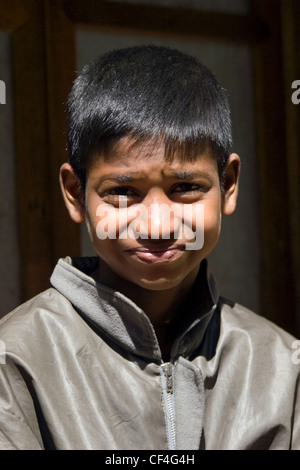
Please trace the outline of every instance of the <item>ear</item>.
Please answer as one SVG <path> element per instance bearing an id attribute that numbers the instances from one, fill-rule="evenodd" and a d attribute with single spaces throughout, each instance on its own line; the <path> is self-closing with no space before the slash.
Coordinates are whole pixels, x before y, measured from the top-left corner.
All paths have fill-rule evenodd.
<path id="1" fill-rule="evenodd" d="M 238 187 L 240 168 L 240 160 L 237 154 L 234 153 L 229 156 L 224 172 L 223 184 L 222 203 L 222 214 L 227 215 L 231 215 L 234 211 L 236 207 L 236 203 L 238 194 Z"/>
<path id="2" fill-rule="evenodd" d="M 79 180 L 72 167 L 69 163 L 64 163 L 60 169 L 59 179 L 62 192 L 65 204 L 68 210 L 70 216 L 73 221 L 77 223 L 81 223 L 85 220 L 84 199 L 82 191 L 80 187 Z"/>

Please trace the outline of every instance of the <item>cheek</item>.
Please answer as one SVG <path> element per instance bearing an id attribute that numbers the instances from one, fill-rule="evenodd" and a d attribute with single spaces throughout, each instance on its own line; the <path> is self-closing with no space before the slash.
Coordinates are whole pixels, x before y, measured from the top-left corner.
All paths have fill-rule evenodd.
<path id="1" fill-rule="evenodd" d="M 85 219 L 87 228 L 92 244 L 95 246 L 102 242 L 102 244 L 104 240 L 99 239 L 97 235 L 97 227 L 99 223 L 103 218 L 98 216 L 97 213 L 99 205 L 91 198 L 88 200 L 87 198 L 86 205 L 86 215 Z"/>
<path id="2" fill-rule="evenodd" d="M 213 204 L 205 206 L 204 219 L 204 244 L 211 243 L 216 243 L 219 237 L 221 228 L 221 209 L 219 204 Z"/>
<path id="3" fill-rule="evenodd" d="M 91 200 L 88 207 L 89 209 L 86 214 L 86 222 L 89 235 L 92 244 L 98 256 L 109 264 L 114 260 L 117 259 L 117 253 L 120 247 L 119 246 L 117 234 L 119 226 L 114 214 L 110 211 L 105 211 L 105 204 L 99 204 L 99 201 L 93 201 Z"/>

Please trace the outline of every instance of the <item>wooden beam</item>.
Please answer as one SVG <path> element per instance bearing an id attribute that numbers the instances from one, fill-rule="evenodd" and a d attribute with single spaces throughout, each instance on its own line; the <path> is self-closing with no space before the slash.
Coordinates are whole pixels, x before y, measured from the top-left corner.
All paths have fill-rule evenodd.
<path id="1" fill-rule="evenodd" d="M 29 20 L 29 13 L 24 4 L 18 0 L 0 0 L 0 31 L 12 31 L 25 24 L 26 21 Z"/>
<path id="2" fill-rule="evenodd" d="M 287 145 L 285 123 L 285 94 L 283 70 L 282 40 L 281 33 L 281 5 L 280 0 L 253 0 L 256 15 L 262 17 L 266 23 L 269 31 L 269 37 L 254 48 L 255 94 L 256 99 L 257 147 L 257 154 L 259 173 L 262 255 L 262 275 L 263 315 L 292 333 L 295 333 L 295 299 L 293 271 L 292 269 L 291 232 L 289 213 L 290 198 L 288 186 L 287 153 Z"/>
<path id="3" fill-rule="evenodd" d="M 66 161 L 65 122 L 64 108 L 68 91 L 71 86 L 75 67 L 74 62 L 74 33 L 69 21 L 64 15 L 60 1 L 20 0 L 12 3 L 11 8 L 15 6 L 22 10 L 24 23 L 16 22 L 16 27 L 10 32 L 12 57 L 11 64 L 13 85 L 16 168 L 17 208 L 20 255 L 22 301 L 26 300 L 50 286 L 49 278 L 58 258 L 69 255 L 76 256 L 80 255 L 80 246 L 79 227 L 71 222 L 63 203 L 58 181 L 59 168 L 62 162 Z M 9 7 L 6 13 L 7 18 L 14 17 Z"/>
<path id="4" fill-rule="evenodd" d="M 75 53 L 75 39 L 74 26 L 64 13 L 61 0 L 44 0 L 46 25 L 47 86 L 48 108 L 49 151 L 51 156 L 51 166 L 50 170 L 52 203 L 51 208 L 52 240 L 52 256 L 55 263 L 60 257 L 71 256 L 80 256 L 80 237 L 79 226 L 71 221 L 64 204 L 58 181 L 60 165 L 69 159 L 66 152 L 66 135 L 65 108 L 68 95 L 75 77 L 76 64 Z"/>
<path id="5" fill-rule="evenodd" d="M 120 2 L 110 2 L 94 0 L 65 0 L 64 8 L 71 21 L 84 25 L 105 26 L 148 32 L 147 31 L 172 34 L 183 36 L 199 37 L 221 41 L 232 41 L 240 43 L 253 43 L 262 40 L 267 34 L 264 24 L 256 17 L 245 15 L 237 15 L 203 11 L 181 8 L 145 5 Z"/>
<path id="6" fill-rule="evenodd" d="M 45 61 L 45 36 L 43 16 L 43 4 L 38 1 L 25 1 L 19 2 L 25 10 L 28 18 L 22 26 L 18 26 L 11 34 L 11 44 L 12 58 L 11 63 L 13 86 L 15 142 L 18 231 L 21 257 L 20 261 L 21 275 L 22 301 L 26 300 L 49 286 L 49 276 L 52 270 L 50 209 L 51 201 L 51 190 L 49 178 L 49 163 L 47 117 L 47 99 Z"/>
<path id="7" fill-rule="evenodd" d="M 299 184 L 300 178 L 300 103 L 296 104 L 292 101 L 292 95 L 296 90 L 292 88 L 292 83 L 296 80 L 300 80 L 300 29 L 298 20 L 300 16 L 300 4 L 298 0 L 285 0 L 281 2 L 282 8 L 282 19 L 283 41 L 284 63 L 285 92 L 286 114 L 286 119 L 285 124 L 287 139 L 287 151 L 286 156 L 288 168 L 289 211 L 291 230 L 292 267 L 294 274 L 294 283 L 296 295 L 296 306 L 295 310 L 296 324 L 296 335 L 300 338 L 300 234 L 300 188 Z"/>

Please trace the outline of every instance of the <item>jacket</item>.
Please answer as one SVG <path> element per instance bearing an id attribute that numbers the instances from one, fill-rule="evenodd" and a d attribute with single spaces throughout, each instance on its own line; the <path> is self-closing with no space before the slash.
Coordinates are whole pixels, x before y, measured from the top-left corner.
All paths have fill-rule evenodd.
<path id="1" fill-rule="evenodd" d="M 186 313 L 182 321 L 182 332 L 173 345 L 170 361 L 164 364 L 152 324 L 142 310 L 124 295 L 98 283 L 94 275 L 98 268 L 98 258 L 60 259 L 51 277 L 52 287 L 19 307 L 0 321 L 0 341 L 6 352 L 1 355 L 0 396 L 0 449 L 36 450 L 41 449 L 72 450 L 167 450 L 217 450 L 300 449 L 299 366 L 292 358 L 294 338 L 264 318 L 238 305 L 219 297 L 215 282 L 206 261 L 202 262 L 191 299 L 186 305 Z"/>

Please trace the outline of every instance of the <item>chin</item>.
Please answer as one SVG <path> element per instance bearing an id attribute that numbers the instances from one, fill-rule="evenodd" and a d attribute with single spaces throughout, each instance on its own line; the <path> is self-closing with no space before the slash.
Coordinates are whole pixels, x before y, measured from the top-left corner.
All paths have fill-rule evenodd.
<path id="1" fill-rule="evenodd" d="M 165 291 L 176 287 L 181 284 L 184 280 L 184 277 L 180 276 L 179 276 L 175 278 L 159 277 L 151 278 L 141 278 L 137 280 L 130 282 L 133 282 L 133 284 L 137 285 L 142 288 L 151 291 Z"/>

